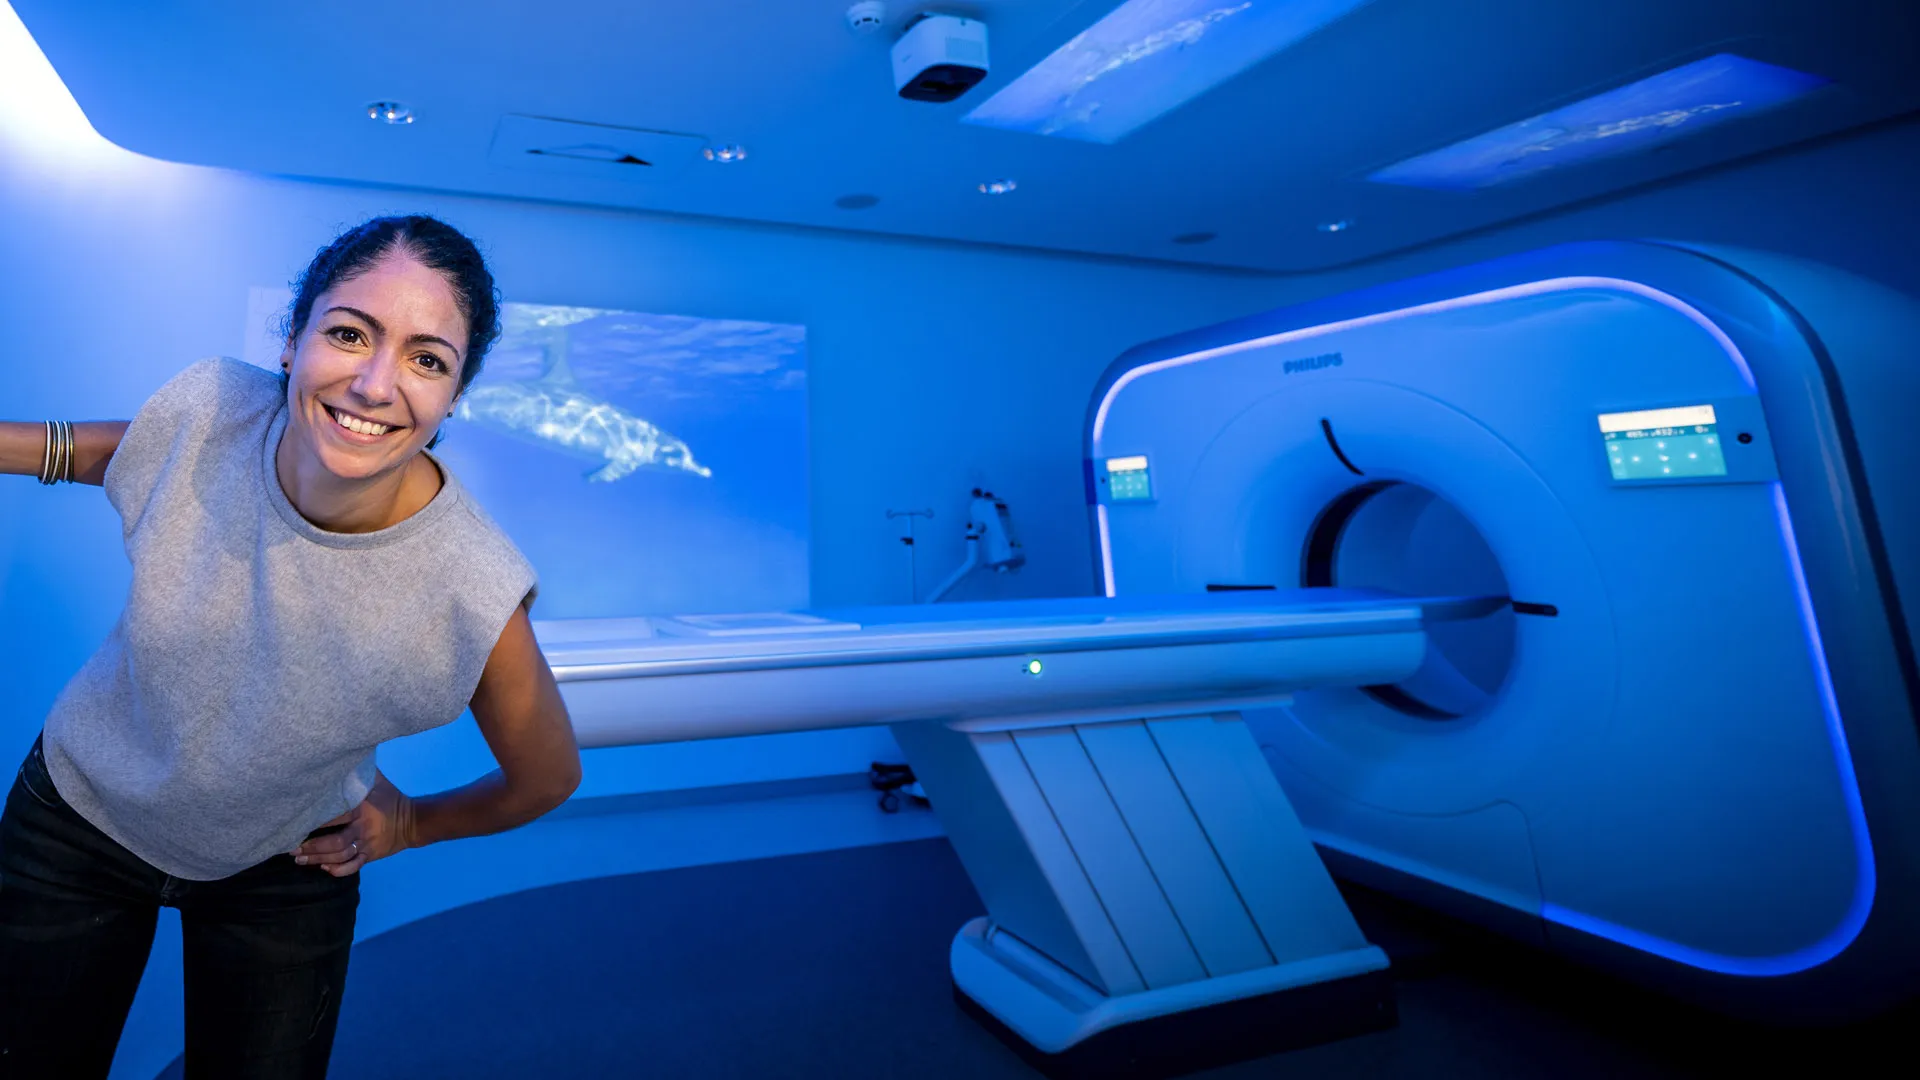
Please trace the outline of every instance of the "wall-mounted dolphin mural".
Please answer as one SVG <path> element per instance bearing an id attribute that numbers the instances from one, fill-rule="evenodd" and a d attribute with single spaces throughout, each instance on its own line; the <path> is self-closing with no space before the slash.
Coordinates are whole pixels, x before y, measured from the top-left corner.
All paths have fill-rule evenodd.
<path id="1" fill-rule="evenodd" d="M 603 464 L 585 476 L 591 482 L 614 482 L 644 467 L 680 470 L 708 479 L 712 470 L 698 463 L 686 443 L 655 425 L 587 392 L 574 378 L 569 363 L 571 324 L 606 314 L 593 309 L 509 303 L 504 313 L 507 333 L 520 345 L 537 346 L 543 354 L 542 372 L 538 379 L 494 382 L 483 375 L 457 403 L 455 416 L 505 434 Z"/>

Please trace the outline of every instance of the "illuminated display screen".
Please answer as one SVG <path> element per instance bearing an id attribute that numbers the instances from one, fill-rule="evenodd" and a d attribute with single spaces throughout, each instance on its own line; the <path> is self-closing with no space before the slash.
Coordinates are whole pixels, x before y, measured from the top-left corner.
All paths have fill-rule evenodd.
<path id="1" fill-rule="evenodd" d="M 1147 500 L 1152 497 L 1147 458 L 1142 454 L 1137 456 L 1110 458 L 1106 463 L 1108 473 L 1110 497 L 1113 501 Z"/>
<path id="2" fill-rule="evenodd" d="M 1653 480 L 1727 476 L 1714 409 L 1709 405 L 1704 405 L 1599 415 L 1598 419 L 1614 480 Z"/>

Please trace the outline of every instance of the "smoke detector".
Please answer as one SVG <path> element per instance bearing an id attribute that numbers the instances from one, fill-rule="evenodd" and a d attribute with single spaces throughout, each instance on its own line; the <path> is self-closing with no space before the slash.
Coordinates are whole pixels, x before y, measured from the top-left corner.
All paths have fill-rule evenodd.
<path id="1" fill-rule="evenodd" d="M 845 15 L 849 28 L 855 33 L 861 35 L 870 35 L 877 32 L 883 27 L 886 14 L 886 5 L 878 0 L 864 0 L 848 8 Z"/>

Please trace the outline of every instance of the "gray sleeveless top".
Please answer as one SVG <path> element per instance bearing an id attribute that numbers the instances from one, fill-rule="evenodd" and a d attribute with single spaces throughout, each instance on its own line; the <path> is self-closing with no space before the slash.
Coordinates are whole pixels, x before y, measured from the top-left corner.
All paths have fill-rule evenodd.
<path id="1" fill-rule="evenodd" d="M 380 742 L 448 723 L 465 710 L 493 647 L 515 607 L 532 600 L 536 577 L 525 559 L 443 465 L 444 487 L 426 507 L 392 528 L 365 534 L 328 533 L 301 517 L 277 479 L 273 459 L 287 418 L 282 382 L 274 373 L 222 358 L 197 363 L 170 381 L 142 407 L 110 463 L 105 494 L 122 517 L 133 582 L 122 618 L 54 704 L 42 735 L 49 774 L 66 802 L 100 830 L 161 871 L 191 881 L 223 878 L 295 846 L 314 828 L 360 803 L 375 777 L 374 749 Z"/>

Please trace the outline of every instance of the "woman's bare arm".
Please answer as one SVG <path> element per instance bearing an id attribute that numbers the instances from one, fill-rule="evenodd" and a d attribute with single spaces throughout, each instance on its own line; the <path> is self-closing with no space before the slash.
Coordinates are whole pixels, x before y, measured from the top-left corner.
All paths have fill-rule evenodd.
<path id="1" fill-rule="evenodd" d="M 576 790 L 582 776 L 578 747 L 566 708 L 523 608 L 515 611 L 491 654 L 470 707 L 500 769 L 467 785 L 435 795 L 409 799 L 381 775 L 363 803 L 328 824 L 338 830 L 304 842 L 292 852 L 298 862 L 319 866 L 337 877 L 356 872 L 368 862 L 425 844 L 504 831 L 527 823 L 559 805 Z"/>
<path id="2" fill-rule="evenodd" d="M 500 769 L 474 782 L 448 792 L 411 800 L 411 827 L 404 835 L 411 846 L 499 832 L 523 825 L 557 807 L 575 792 L 582 776 L 577 740 L 553 674 L 536 642 L 527 613 L 523 607 L 515 611 L 490 656 L 470 707 Z"/>
<path id="3" fill-rule="evenodd" d="M 98 486 L 103 484 L 107 467 L 129 425 L 126 421 L 82 422 L 73 424 L 74 458 L 72 473 L 74 481 Z M 47 432 L 46 425 L 38 422 L 0 422 L 0 474 L 13 474 L 39 477 L 45 459 Z"/>

